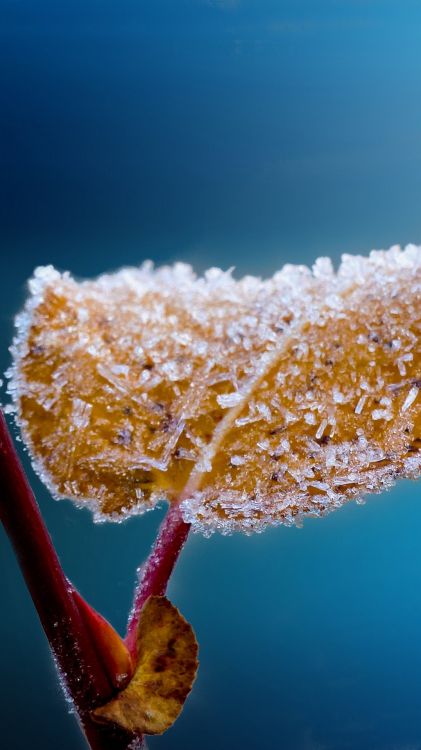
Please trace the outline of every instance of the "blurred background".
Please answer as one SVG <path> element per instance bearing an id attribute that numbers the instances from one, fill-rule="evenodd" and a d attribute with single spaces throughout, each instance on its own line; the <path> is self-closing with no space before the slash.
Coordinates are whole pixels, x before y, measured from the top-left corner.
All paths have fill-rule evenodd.
<path id="1" fill-rule="evenodd" d="M 82 278 L 151 258 L 158 264 L 184 259 L 200 271 L 210 266 L 236 267 L 236 274 L 270 275 L 285 262 L 310 263 L 320 254 L 339 260 L 341 252 L 363 252 L 397 243 L 421 243 L 421 6 L 417 0 L 255 0 L 0 0 L 0 123 L 1 371 L 8 367 L 14 316 L 24 301 L 26 280 L 37 265 L 51 263 Z M 170 596 L 194 626 L 202 649 L 199 677 L 180 719 L 165 736 L 150 740 L 150 750 L 231 750 L 253 748 L 293 750 L 421 750 L 421 505 L 416 484 L 400 483 L 393 491 L 362 506 L 351 505 L 322 520 L 309 520 L 302 529 L 273 529 L 261 535 L 190 539 L 172 581 Z M 1 739 L 6 750 L 49 748 L 82 750 L 84 743 L 60 693 L 46 643 L 8 542 L 3 532 L 0 541 Z M 53 502 L 24 459 L 26 467 L 66 572 L 87 598 L 123 633 L 137 566 L 147 554 L 164 509 L 120 525 L 94 525 L 88 511 L 78 511 L 67 501 Z"/>

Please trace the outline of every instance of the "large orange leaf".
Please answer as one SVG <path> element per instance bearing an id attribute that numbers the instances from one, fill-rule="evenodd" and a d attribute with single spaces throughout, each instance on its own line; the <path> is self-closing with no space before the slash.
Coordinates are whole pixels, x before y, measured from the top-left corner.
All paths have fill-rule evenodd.
<path id="1" fill-rule="evenodd" d="M 31 284 L 32 296 L 18 322 L 11 387 L 23 434 L 42 476 L 56 494 L 92 504 L 98 514 L 116 518 L 151 507 L 158 497 L 181 500 L 184 517 L 206 533 L 212 528 L 254 530 L 274 522 L 291 523 L 308 514 L 321 514 L 348 501 L 389 486 L 398 476 L 418 476 L 420 471 L 421 423 L 421 248 L 411 247 L 373 253 L 368 258 L 345 256 L 336 275 L 327 259 L 317 261 L 312 272 L 303 267 L 288 266 L 267 282 L 249 277 L 237 282 L 229 274 L 213 271 L 198 280 L 185 265 L 155 271 L 148 266 L 80 283 L 49 268 L 38 270 Z"/>

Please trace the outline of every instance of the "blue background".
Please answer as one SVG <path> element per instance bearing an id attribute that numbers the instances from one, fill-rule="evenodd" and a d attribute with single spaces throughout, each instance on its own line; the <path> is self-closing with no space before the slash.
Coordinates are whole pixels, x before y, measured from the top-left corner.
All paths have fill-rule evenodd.
<path id="1" fill-rule="evenodd" d="M 37 0 L 0 0 L 0 74 L 1 370 L 8 366 L 13 317 L 25 297 L 25 281 L 36 265 L 50 263 L 84 277 L 149 258 L 158 263 L 183 259 L 202 270 L 212 264 L 267 276 L 286 262 L 311 262 L 320 253 L 332 256 L 421 239 L 421 3 L 417 0 L 169 0 Z M 149 742 L 151 750 L 221 750 L 251 748 L 295 750 L 421 750 L 421 507 L 416 484 L 402 483 L 387 495 L 373 498 L 364 506 L 351 505 L 323 520 L 309 520 L 302 529 L 274 529 L 256 537 L 191 537 L 174 576 L 169 595 L 194 625 L 201 645 L 201 666 L 197 683 L 180 719 L 168 733 Z M 82 749 L 84 744 L 60 694 L 47 646 L 4 533 L 0 541 L 1 740 L 7 750 L 38 748 Z M 87 598 L 123 632 L 136 569 L 152 542 L 162 510 L 120 525 L 94 526 L 88 513 L 51 500 L 29 468 L 30 478 L 68 575 Z"/>

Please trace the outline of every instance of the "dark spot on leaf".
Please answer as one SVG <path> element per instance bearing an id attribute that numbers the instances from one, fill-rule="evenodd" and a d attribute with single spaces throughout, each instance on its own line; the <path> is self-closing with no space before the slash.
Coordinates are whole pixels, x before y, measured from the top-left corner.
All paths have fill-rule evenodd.
<path id="1" fill-rule="evenodd" d="M 39 344 L 37 344 L 32 347 L 31 347 L 30 351 L 31 355 L 38 356 L 45 353 L 45 347 Z"/>
<path id="2" fill-rule="evenodd" d="M 280 426 L 270 430 L 268 434 L 271 435 L 275 435 L 284 432 L 286 429 L 286 427 L 284 426 Z"/>
<path id="3" fill-rule="evenodd" d="M 317 442 L 321 445 L 327 445 L 331 440 L 330 436 L 326 435 L 325 435 L 320 438 L 316 438 L 316 442 Z"/>
<path id="4" fill-rule="evenodd" d="M 128 428 L 124 428 L 120 430 L 119 430 L 115 439 L 116 440 L 112 441 L 120 445 L 126 446 L 130 445 L 132 437 L 131 432 Z"/>

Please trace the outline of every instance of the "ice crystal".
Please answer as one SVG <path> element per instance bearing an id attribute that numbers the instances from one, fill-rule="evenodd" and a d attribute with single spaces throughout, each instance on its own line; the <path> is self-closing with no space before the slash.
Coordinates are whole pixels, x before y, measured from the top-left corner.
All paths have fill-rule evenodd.
<path id="1" fill-rule="evenodd" d="M 272 523 L 294 524 L 304 515 L 320 515 L 349 501 L 390 486 L 399 476 L 416 477 L 421 473 L 421 445 L 421 248 L 413 246 L 373 252 L 367 257 L 345 255 L 336 275 L 328 259 L 318 259 L 313 270 L 289 264 L 268 281 L 247 277 L 239 281 L 214 268 L 198 279 L 189 267 L 181 264 L 154 270 L 151 264 L 79 283 L 49 267 L 37 269 L 30 285 L 31 297 L 18 319 L 9 387 L 25 441 L 44 480 L 56 494 L 92 504 L 98 514 L 116 519 L 151 508 L 159 498 L 181 499 L 184 516 L 200 531 L 259 530 Z"/>

